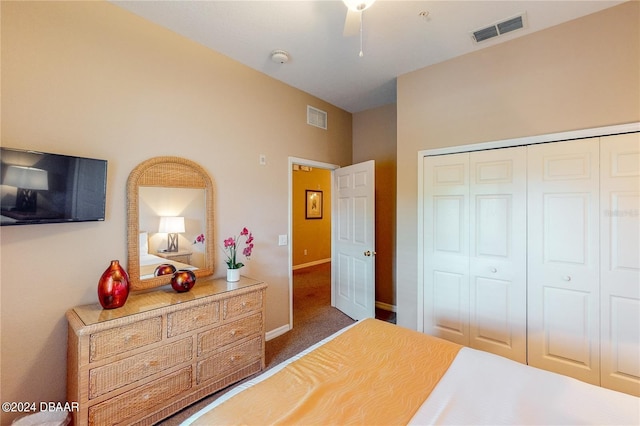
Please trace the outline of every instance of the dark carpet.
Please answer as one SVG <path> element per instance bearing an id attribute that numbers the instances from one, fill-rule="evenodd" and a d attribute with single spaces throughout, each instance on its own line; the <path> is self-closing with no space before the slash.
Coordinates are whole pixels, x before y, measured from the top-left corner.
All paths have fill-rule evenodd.
<path id="1" fill-rule="evenodd" d="M 269 341 L 265 347 L 267 367 L 278 364 L 341 329 L 355 322 L 337 309 L 331 306 L 331 263 L 326 263 L 319 265 L 293 271 L 293 329 L 283 335 Z"/>

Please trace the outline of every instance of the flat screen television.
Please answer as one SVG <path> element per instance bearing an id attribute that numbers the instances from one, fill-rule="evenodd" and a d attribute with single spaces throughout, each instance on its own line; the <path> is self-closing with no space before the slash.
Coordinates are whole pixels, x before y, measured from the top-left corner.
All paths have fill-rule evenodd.
<path id="1" fill-rule="evenodd" d="M 1 147 L 0 152 L 0 226 L 95 221 L 105 221 L 107 165 L 107 161 L 96 159 L 8 148 Z"/>

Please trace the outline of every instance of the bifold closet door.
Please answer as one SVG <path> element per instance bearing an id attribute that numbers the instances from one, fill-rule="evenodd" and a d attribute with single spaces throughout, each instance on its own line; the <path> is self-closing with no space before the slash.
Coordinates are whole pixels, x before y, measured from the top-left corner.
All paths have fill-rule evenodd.
<path id="1" fill-rule="evenodd" d="M 600 179 L 601 189 L 601 326 L 601 354 L 602 386 L 640 396 L 640 133 L 601 137 L 600 149 L 601 153 Z"/>
<path id="2" fill-rule="evenodd" d="M 475 348 L 491 352 L 522 362 L 526 362 L 526 147 L 428 157 L 424 158 L 424 249 L 424 332 Z"/>
<path id="3" fill-rule="evenodd" d="M 527 249 L 526 226 L 527 209 L 526 190 L 526 146 L 485 151 L 471 152 L 469 172 L 470 178 L 470 221 L 469 225 L 470 245 L 470 268 L 469 276 L 470 298 L 470 346 L 506 357 L 526 364 L 526 273 Z"/>
<path id="4" fill-rule="evenodd" d="M 443 338 L 464 345 L 469 345 L 469 184 L 468 168 L 469 162 L 469 153 L 463 153 L 441 156 L 425 157 L 423 161 L 424 172 L 423 177 L 424 245 L 423 249 L 424 261 L 424 319 L 423 329 L 425 333 Z"/>
<path id="5" fill-rule="evenodd" d="M 600 384 L 600 351 L 599 238 L 599 139 L 592 139 L 532 145 L 528 149 L 528 363 L 533 366 L 571 376 L 593 384 Z"/>

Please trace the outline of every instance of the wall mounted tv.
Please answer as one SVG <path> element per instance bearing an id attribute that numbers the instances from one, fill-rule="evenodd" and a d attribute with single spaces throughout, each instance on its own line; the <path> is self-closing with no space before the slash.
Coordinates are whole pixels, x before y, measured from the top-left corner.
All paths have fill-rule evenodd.
<path id="1" fill-rule="evenodd" d="M 103 160 L 7 148 L 1 147 L 0 152 L 0 226 L 93 221 L 105 221 L 107 161 Z"/>

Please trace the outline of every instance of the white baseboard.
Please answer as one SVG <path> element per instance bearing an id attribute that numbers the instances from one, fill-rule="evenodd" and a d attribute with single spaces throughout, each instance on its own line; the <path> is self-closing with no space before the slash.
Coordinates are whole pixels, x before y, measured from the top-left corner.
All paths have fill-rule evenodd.
<path id="1" fill-rule="evenodd" d="M 302 269 L 308 267 L 317 265 L 325 263 L 331 262 L 331 258 L 327 258 L 329 259 L 322 259 L 302 264 L 296 265 L 292 267 L 292 270 Z"/>
<path id="2" fill-rule="evenodd" d="M 265 333 L 265 340 L 268 341 L 284 334 L 289 331 L 290 331 L 290 328 L 288 324 L 287 324 Z"/>
<path id="3" fill-rule="evenodd" d="M 396 306 L 394 305 L 389 304 L 381 302 L 376 301 L 375 304 L 376 307 L 380 309 L 392 312 L 396 312 Z"/>

